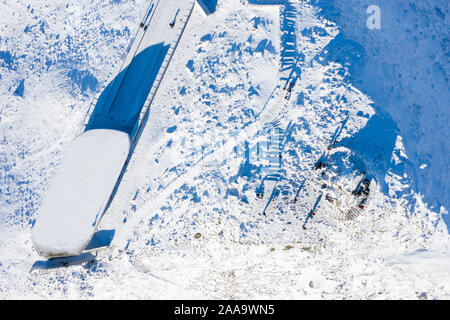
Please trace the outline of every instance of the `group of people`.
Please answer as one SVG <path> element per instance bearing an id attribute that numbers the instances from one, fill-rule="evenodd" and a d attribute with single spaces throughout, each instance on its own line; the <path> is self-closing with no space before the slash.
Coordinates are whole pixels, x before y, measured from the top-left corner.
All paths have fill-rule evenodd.
<path id="1" fill-rule="evenodd" d="M 359 206 L 360 209 L 364 209 L 364 208 L 370 192 L 370 181 L 367 179 L 366 178 L 356 191 L 352 191 L 354 192 L 352 194 L 357 197 L 362 197 L 360 201 Z"/>
<path id="2" fill-rule="evenodd" d="M 368 179 L 364 179 L 363 183 L 356 189 L 358 190 L 355 190 L 351 193 L 355 196 L 358 197 L 363 196 L 361 195 L 368 196 L 370 192 L 369 186 L 370 188 L 370 182 Z"/>
<path id="3" fill-rule="evenodd" d="M 294 76 L 288 79 L 288 80 L 286 83 L 286 84 L 283 89 L 288 91 L 285 96 L 286 101 L 287 100 L 289 100 L 291 96 L 293 88 L 295 87 L 298 77 L 294 72 Z"/>

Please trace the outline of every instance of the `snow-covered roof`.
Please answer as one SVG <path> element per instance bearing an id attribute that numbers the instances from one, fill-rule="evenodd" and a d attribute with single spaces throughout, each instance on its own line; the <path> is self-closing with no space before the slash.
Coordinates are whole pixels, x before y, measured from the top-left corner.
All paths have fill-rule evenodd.
<path id="1" fill-rule="evenodd" d="M 43 203 L 38 212 L 38 218 L 32 232 L 33 243 L 38 253 L 44 256 L 65 256 L 79 254 L 84 248 L 92 237 L 99 219 L 103 213 L 129 152 L 130 142 L 128 134 L 119 131 L 102 129 L 87 131 L 75 139 L 67 149 L 50 187 Z"/>

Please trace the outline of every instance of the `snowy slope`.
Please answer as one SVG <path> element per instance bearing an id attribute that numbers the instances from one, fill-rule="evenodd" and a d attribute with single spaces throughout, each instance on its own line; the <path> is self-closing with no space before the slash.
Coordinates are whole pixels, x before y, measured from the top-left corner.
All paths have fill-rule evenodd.
<path id="1" fill-rule="evenodd" d="M 1 8 L 2 20 L 12 22 L 1 26 L 0 52 L 9 51 L 8 62 L 2 62 L 0 85 L 1 90 L 2 158 L 0 194 L 2 225 L 0 239 L 0 297 L 5 298 L 282 298 L 444 299 L 450 297 L 449 242 L 448 231 L 438 209 L 429 210 L 409 168 L 410 137 L 375 94 L 354 80 L 373 81 L 384 74 L 359 72 L 358 47 L 370 50 L 369 43 L 349 43 L 343 56 L 338 54 L 342 39 L 340 15 L 324 17 L 316 3 L 292 1 L 288 6 L 249 6 L 246 1 L 219 1 L 215 12 L 208 16 L 196 7 L 155 99 L 148 121 L 115 197 L 98 229 L 116 231 L 111 247 L 66 262 L 67 267 L 42 261 L 32 247 L 30 230 L 62 151 L 75 135 L 92 99 L 99 95 L 120 68 L 120 59 L 147 5 L 145 1 L 101 2 L 82 1 L 64 8 L 48 3 L 28 9 L 20 3 Z M 308 220 L 306 231 L 301 228 L 320 195 L 312 168 L 337 132 L 339 136 L 330 158 L 342 174 L 342 181 L 348 181 L 355 170 L 365 168 L 372 178 L 370 201 L 362 216 L 350 221 L 338 221 L 333 208 L 319 201 L 314 218 Z M 256 192 L 269 172 L 280 175 L 279 192 L 271 203 L 266 217 L 261 214 L 269 200 L 256 198 Z M 295 74 L 299 77 L 288 101 L 283 87 Z M 21 80 L 25 79 L 23 97 L 13 94 Z M 18 16 L 35 31 L 25 33 L 21 24 L 15 22 Z M 277 151 L 282 155 L 278 163 L 266 155 Z M 63 61 L 61 51 L 73 58 Z M 345 55 L 354 57 L 346 64 Z M 44 57 L 53 62 L 47 67 Z M 292 201 L 298 192 L 298 202 Z"/>
<path id="2" fill-rule="evenodd" d="M 369 16 L 365 10 L 375 2 L 366 0 L 343 1 L 335 0 L 325 1 L 313 1 L 321 10 L 321 14 L 340 26 L 340 35 L 330 45 L 330 52 L 328 59 L 352 65 L 351 75 L 354 85 L 370 96 L 379 109 L 383 110 L 392 123 L 392 130 L 398 131 L 402 137 L 407 159 L 401 167 L 392 169 L 392 176 L 406 174 L 408 178 L 403 178 L 403 184 L 408 185 L 408 190 L 397 190 L 397 196 L 406 196 L 411 190 L 422 195 L 431 209 L 438 212 L 444 208 L 448 209 L 450 204 L 448 179 L 450 164 L 448 155 L 450 151 L 448 142 L 449 130 L 447 120 L 450 115 L 448 103 L 450 99 L 449 82 L 449 56 L 448 33 L 450 26 L 448 1 L 413 1 L 409 0 L 391 1 L 378 1 L 381 17 L 381 30 L 369 30 L 366 26 L 366 21 Z M 450 224 L 449 215 L 444 215 L 448 226 Z M 395 144 L 395 138 L 392 134 L 392 141 L 387 143 Z"/>

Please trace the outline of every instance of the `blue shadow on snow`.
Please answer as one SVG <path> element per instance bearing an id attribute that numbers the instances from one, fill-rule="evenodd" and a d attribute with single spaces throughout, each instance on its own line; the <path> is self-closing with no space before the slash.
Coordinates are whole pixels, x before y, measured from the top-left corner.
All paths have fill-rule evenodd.
<path id="1" fill-rule="evenodd" d="M 95 256 L 90 253 L 82 253 L 81 255 L 70 257 L 53 258 L 43 261 L 37 261 L 31 266 L 30 272 L 37 270 L 48 270 L 67 267 L 76 265 L 91 264 L 95 264 Z"/>
<path id="2" fill-rule="evenodd" d="M 207 15 L 214 13 L 216 10 L 217 4 L 217 0 L 197 0 L 198 3 Z"/>
<path id="3" fill-rule="evenodd" d="M 138 128 L 139 116 L 142 109 L 170 46 L 161 43 L 147 48 L 137 55 L 127 67 L 121 72 L 116 77 L 105 89 L 101 94 L 96 104 L 86 127 L 85 131 L 96 129 L 112 129 L 126 132 L 132 137 Z"/>
<path id="4" fill-rule="evenodd" d="M 101 230 L 96 232 L 89 243 L 84 250 L 91 250 L 109 246 L 111 243 L 113 239 L 115 234 L 115 230 Z"/>

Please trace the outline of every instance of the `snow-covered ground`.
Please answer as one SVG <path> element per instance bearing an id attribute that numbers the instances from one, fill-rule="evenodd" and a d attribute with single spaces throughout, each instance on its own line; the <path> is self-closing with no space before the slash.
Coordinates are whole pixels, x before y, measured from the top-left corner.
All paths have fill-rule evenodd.
<path id="1" fill-rule="evenodd" d="M 444 222 L 448 206 L 447 159 L 448 80 L 441 77 L 442 72 L 448 76 L 448 47 L 445 30 L 448 25 L 448 5 L 443 1 L 403 1 L 409 9 L 381 0 L 382 30 L 367 30 L 365 1 L 292 1 L 283 6 L 253 6 L 242 0 L 219 1 L 215 12 L 207 17 L 197 4 L 154 100 L 147 123 L 110 208 L 99 225 L 99 230 L 116 230 L 111 247 L 66 261 L 66 266 L 45 262 L 33 249 L 30 232 L 63 152 L 79 131 L 89 106 L 120 70 L 122 56 L 147 7 L 147 1 L 80 1 L 68 4 L 50 1 L 33 4 L 7 0 L 0 4 L 0 142 L 0 298 L 267 298 L 384 299 L 388 298 L 443 299 L 450 298 L 450 259 L 448 225 Z M 356 170 L 365 170 L 372 180 L 369 202 L 362 214 L 352 221 L 337 220 L 336 210 L 322 199 L 304 228 L 306 218 L 321 196 L 312 168 L 335 135 L 337 143 L 328 156 L 341 175 L 340 183 L 346 183 Z M 289 101 L 285 99 L 284 84 L 298 76 Z M 280 193 L 272 199 L 263 216 L 272 184 Z M 275 183 L 263 179 L 272 173 L 282 177 Z M 265 187 L 263 200 L 256 197 L 256 189 Z M 422 35 L 413 33 L 422 25 L 429 30 Z M 267 155 L 282 154 L 277 162 Z M 395 35 L 388 31 L 397 26 Z"/>

